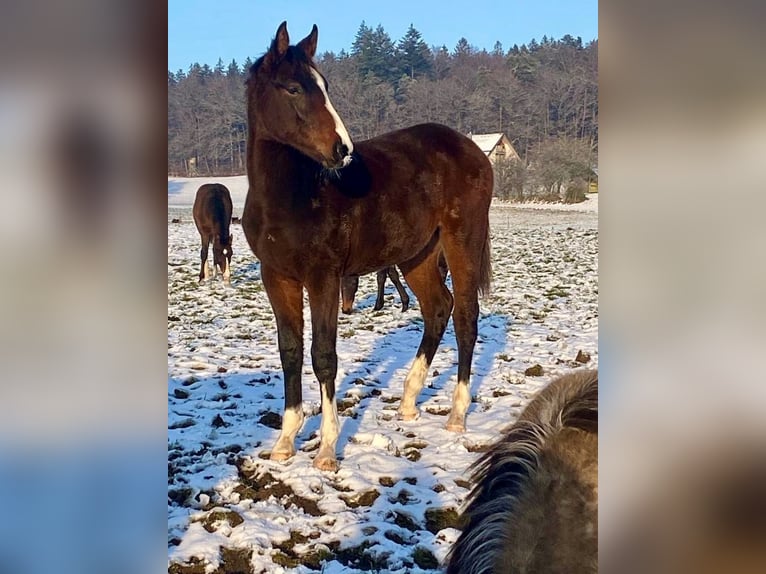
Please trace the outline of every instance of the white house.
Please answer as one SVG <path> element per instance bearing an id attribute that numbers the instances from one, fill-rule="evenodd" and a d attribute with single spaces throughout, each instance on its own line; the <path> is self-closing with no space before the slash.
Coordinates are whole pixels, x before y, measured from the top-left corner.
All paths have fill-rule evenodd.
<path id="1" fill-rule="evenodd" d="M 520 159 L 518 154 L 507 137 L 503 133 L 473 134 L 469 133 L 468 137 L 486 154 L 492 164 L 499 160 L 508 159 Z"/>

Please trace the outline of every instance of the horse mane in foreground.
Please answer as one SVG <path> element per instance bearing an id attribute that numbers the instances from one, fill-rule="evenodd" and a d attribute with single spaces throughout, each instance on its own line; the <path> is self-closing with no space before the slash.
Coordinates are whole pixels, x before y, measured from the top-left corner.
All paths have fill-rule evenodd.
<path id="1" fill-rule="evenodd" d="M 450 553 L 447 574 L 511 573 L 570 574 L 597 572 L 598 371 L 579 371 L 556 378 L 530 402 L 516 422 L 504 431 L 502 438 L 476 462 L 472 476 L 474 486 L 463 514 L 464 529 Z"/>

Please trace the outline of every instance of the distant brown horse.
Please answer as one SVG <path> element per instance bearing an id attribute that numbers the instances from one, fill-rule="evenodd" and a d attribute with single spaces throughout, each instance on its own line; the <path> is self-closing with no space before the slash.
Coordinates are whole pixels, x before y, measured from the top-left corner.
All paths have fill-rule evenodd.
<path id="1" fill-rule="evenodd" d="M 210 277 L 207 261 L 209 244 L 213 242 L 213 261 L 215 272 L 221 271 L 225 284 L 230 285 L 230 267 L 232 255 L 232 236 L 229 232 L 232 210 L 232 203 L 229 190 L 222 184 L 213 183 L 203 185 L 198 189 L 193 207 L 193 215 L 196 226 L 200 234 L 202 244 L 200 253 L 201 259 L 201 267 L 199 277 L 200 282 Z"/>
<path id="2" fill-rule="evenodd" d="M 507 572 L 525 574 L 581 574 L 597 572 L 598 378 L 597 371 L 577 371 L 554 380 L 530 402 L 517 421 L 504 432 L 502 438 L 476 462 L 472 478 L 475 485 L 463 514 L 464 530 L 450 552 L 447 574 L 498 574 Z"/>
<path id="3" fill-rule="evenodd" d="M 295 46 L 291 46 L 285 22 L 280 25 L 268 52 L 251 66 L 246 89 L 248 125 L 247 164 L 249 187 L 242 218 L 243 230 L 251 248 L 261 263 L 261 276 L 276 319 L 280 355 L 284 373 L 285 407 L 281 433 L 271 453 L 272 460 L 285 460 L 295 454 L 294 439 L 304 420 L 301 381 L 303 353 L 303 288 L 307 290 L 311 313 L 313 370 L 320 383 L 322 410 L 319 450 L 313 466 L 325 470 L 337 469 L 336 446 L 339 430 L 335 396 L 338 295 L 342 276 L 364 274 L 397 264 L 418 300 L 424 317 L 424 334 L 404 386 L 399 412 L 402 419 L 412 420 L 420 414 L 415 403 L 454 306 L 453 318 L 458 346 L 458 375 L 447 429 L 463 432 L 470 395 L 468 386 L 478 321 L 478 293 L 489 288 L 491 274 L 488 212 L 492 195 L 493 173 L 488 159 L 470 139 L 445 126 L 425 123 L 354 144 L 329 99 L 327 82 L 314 65 L 318 33 L 316 28 Z M 452 274 L 454 298 L 441 279 L 437 259 L 442 249 Z"/>
<path id="4" fill-rule="evenodd" d="M 384 291 L 386 278 L 390 278 L 398 292 L 401 300 L 402 308 L 402 312 L 406 312 L 409 307 L 409 296 L 401 282 L 395 266 L 389 266 L 377 272 L 376 276 L 378 292 L 376 301 L 373 310 L 382 310 L 384 303 Z M 350 314 L 352 310 L 354 300 L 359 284 L 359 275 L 350 275 L 342 277 L 341 286 L 341 296 L 342 300 L 341 309 L 344 314 Z"/>

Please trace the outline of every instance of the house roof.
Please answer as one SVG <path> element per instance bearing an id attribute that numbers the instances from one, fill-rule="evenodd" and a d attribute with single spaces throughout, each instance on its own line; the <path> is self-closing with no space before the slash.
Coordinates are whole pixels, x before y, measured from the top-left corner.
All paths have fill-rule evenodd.
<path id="1" fill-rule="evenodd" d="M 477 144 L 477 145 L 483 152 L 487 154 L 491 152 L 503 136 L 503 133 L 491 133 L 487 134 L 469 134 L 468 137 Z"/>

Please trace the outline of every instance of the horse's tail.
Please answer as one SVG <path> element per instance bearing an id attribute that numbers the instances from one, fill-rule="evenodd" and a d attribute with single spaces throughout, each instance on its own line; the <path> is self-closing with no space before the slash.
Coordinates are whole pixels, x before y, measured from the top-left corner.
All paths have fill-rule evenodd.
<path id="1" fill-rule="evenodd" d="M 492 277 L 491 254 L 491 243 L 489 231 L 489 227 L 487 229 L 484 246 L 481 256 L 480 269 L 480 276 L 478 288 L 479 292 L 482 296 L 488 295 L 490 291 Z"/>
<path id="2" fill-rule="evenodd" d="M 557 469 L 545 467 L 543 452 L 562 431 L 592 433 L 597 434 L 598 418 L 597 394 L 598 376 L 596 371 L 578 371 L 555 380 L 532 400 L 516 422 L 503 432 L 503 436 L 476 462 L 472 476 L 474 487 L 468 498 L 462 518 L 464 530 L 450 552 L 447 574 L 474 574 L 495 572 L 497 566 L 503 562 L 509 551 L 528 556 L 533 554 L 534 547 L 509 549 L 508 530 L 511 524 L 523 530 L 525 520 L 531 521 L 526 531 L 536 531 L 547 518 L 555 529 L 556 516 L 548 516 L 549 508 L 541 507 L 539 498 L 550 495 L 550 487 L 532 484 L 537 474 L 542 482 L 547 472 L 555 474 Z M 519 508 L 519 501 L 526 494 L 539 497 L 531 514 Z M 557 499 L 544 501 L 556 509 L 571 501 Z M 598 448 L 590 450 L 589 455 L 595 462 Z M 565 553 L 570 549 L 558 548 L 554 552 Z M 536 541 L 530 536 L 529 545 L 535 545 Z M 537 495 L 531 495 L 532 488 L 537 488 Z M 572 488 L 568 482 L 563 488 Z M 562 485 L 567 478 L 561 476 Z"/>

